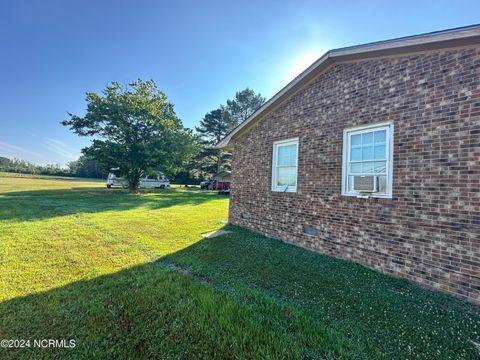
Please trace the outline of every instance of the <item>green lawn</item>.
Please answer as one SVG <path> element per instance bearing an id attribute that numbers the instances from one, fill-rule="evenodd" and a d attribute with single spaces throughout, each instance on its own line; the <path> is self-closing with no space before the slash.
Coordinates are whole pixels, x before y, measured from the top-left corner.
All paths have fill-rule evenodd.
<path id="1" fill-rule="evenodd" d="M 232 226 L 226 227 L 231 233 L 202 241 L 202 234 L 221 228 L 227 217 L 228 199 L 212 193 L 180 188 L 153 191 L 134 195 L 119 189 L 105 189 L 104 184 L 73 179 L 33 179 L 0 176 L 0 339 L 75 339 L 77 345 L 72 349 L 37 349 L 0 349 L 0 359 L 41 358 L 127 359 L 131 358 L 168 359 L 206 358 L 233 359 L 271 358 L 310 359 L 479 359 L 480 353 L 473 343 L 480 343 L 480 308 L 443 294 L 427 291 L 402 280 L 394 279 L 352 263 L 320 255 Z"/>

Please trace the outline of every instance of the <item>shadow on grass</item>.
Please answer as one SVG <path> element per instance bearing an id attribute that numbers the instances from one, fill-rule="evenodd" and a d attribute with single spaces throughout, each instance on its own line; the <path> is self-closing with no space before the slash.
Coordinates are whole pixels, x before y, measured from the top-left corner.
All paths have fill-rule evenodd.
<path id="1" fill-rule="evenodd" d="M 129 210 L 141 207 L 154 210 L 179 205 L 197 205 L 216 198 L 223 198 L 215 193 L 198 191 L 199 190 L 176 189 L 144 190 L 137 194 L 132 194 L 122 189 L 110 189 L 95 187 L 74 187 L 67 189 L 35 190 L 0 193 L 0 220 L 35 220 L 81 213 L 94 213 L 106 211 L 118 211 Z"/>
<path id="2" fill-rule="evenodd" d="M 404 279 L 393 278 L 355 263 L 316 253 L 260 235 L 251 231 L 230 225 L 225 228 L 233 233 L 202 241 L 159 260 L 166 264 L 172 263 L 179 269 L 188 269 L 201 278 L 207 277 L 215 288 L 233 297 L 240 285 L 259 290 L 270 297 L 302 311 L 314 319 L 369 349 L 368 358 L 402 359 L 406 358 L 429 359 L 478 359 L 480 354 L 474 343 L 480 343 L 480 307 L 445 294 L 424 289 Z"/>
<path id="3" fill-rule="evenodd" d="M 301 313 L 288 313 L 289 309 L 248 289 L 237 288 L 237 298 L 217 292 L 208 285 L 208 281 L 159 263 L 150 263 L 109 275 L 101 276 L 89 281 L 80 281 L 64 287 L 37 294 L 6 301 L 0 304 L 0 333 L 3 339 L 32 339 L 54 339 L 75 340 L 76 348 L 46 348 L 0 349 L 0 359 L 56 358 L 173 359 L 257 359 L 304 358 L 333 359 L 350 358 L 367 359 L 362 353 L 361 346 L 350 343 L 339 334 L 320 325 Z"/>
<path id="4" fill-rule="evenodd" d="M 230 225 L 232 233 L 200 241 L 189 247 L 150 263 L 113 274 L 75 283 L 42 293 L 6 301 L 0 304 L 0 333 L 3 338 L 38 339 L 77 339 L 76 349 L 4 349 L 1 358 L 18 358 L 41 354 L 45 356 L 99 358 L 234 358 L 401 359 L 406 358 L 429 359 L 478 359 L 478 353 L 472 341 L 479 342 L 480 316 L 478 307 L 443 294 L 422 289 L 406 281 L 392 278 L 355 264 L 310 252 Z"/>

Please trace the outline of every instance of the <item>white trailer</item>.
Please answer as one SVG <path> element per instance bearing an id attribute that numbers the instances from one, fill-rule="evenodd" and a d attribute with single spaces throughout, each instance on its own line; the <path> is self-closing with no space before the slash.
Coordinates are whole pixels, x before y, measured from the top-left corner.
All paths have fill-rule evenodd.
<path id="1" fill-rule="evenodd" d="M 159 174 L 156 179 L 150 179 L 147 177 L 140 179 L 139 188 L 158 188 L 162 189 L 170 186 L 169 180 L 165 178 L 163 174 Z M 124 187 L 128 186 L 128 182 L 125 178 L 118 177 L 113 173 L 109 173 L 106 185 L 108 189 L 114 186 L 119 186 Z"/>

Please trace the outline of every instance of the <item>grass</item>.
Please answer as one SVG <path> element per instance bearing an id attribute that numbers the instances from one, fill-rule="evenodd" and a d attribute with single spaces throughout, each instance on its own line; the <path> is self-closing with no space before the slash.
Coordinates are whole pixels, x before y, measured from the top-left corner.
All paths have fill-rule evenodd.
<path id="1" fill-rule="evenodd" d="M 76 346 L 72 349 L 46 348 L 0 349 L 0 359 L 37 358 L 118 358 L 179 359 L 190 358 L 249 359 L 253 358 L 324 359 L 478 359 L 479 353 L 474 344 L 480 342 L 480 314 L 478 306 L 460 301 L 449 296 L 422 289 L 406 281 L 392 278 L 352 263 L 317 254 L 232 226 L 226 227 L 231 233 L 202 241 L 202 234 L 221 228 L 227 217 L 228 199 L 212 193 L 176 188 L 133 195 L 119 189 L 106 189 L 103 184 L 76 180 L 16 178 L 0 174 L 0 339 L 76 339 Z"/>
<path id="2" fill-rule="evenodd" d="M 50 175 L 30 174 L 16 173 L 8 172 L 4 172 L 0 171 L 0 177 L 9 178 L 21 178 L 32 179 L 55 180 L 65 180 L 81 182 L 105 182 L 105 180 L 89 178 L 80 178 L 68 176 L 56 176 Z"/>

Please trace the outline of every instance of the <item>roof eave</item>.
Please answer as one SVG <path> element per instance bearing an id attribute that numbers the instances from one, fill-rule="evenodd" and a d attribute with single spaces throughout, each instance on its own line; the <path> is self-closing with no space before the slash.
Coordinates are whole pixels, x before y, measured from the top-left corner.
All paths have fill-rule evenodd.
<path id="1" fill-rule="evenodd" d="M 253 119 L 257 118 L 269 110 L 272 105 L 286 96 L 288 96 L 289 92 L 299 86 L 306 78 L 309 74 L 313 74 L 313 72 L 318 66 L 330 64 L 329 60 L 331 52 L 330 50 L 321 57 L 301 73 L 258 109 L 247 119 L 236 127 L 221 141 L 214 146 L 219 149 L 226 148 L 233 148 L 232 139 L 239 131 L 245 129 L 249 125 L 251 125 Z"/>
<path id="2" fill-rule="evenodd" d="M 376 57 L 397 55 L 405 53 L 410 53 L 473 45 L 480 45 L 480 25 L 476 25 L 463 28 L 443 31 L 378 42 L 332 50 L 326 53 L 306 69 L 283 88 L 247 119 L 235 128 L 222 140 L 214 146 L 219 149 L 226 148 L 232 149 L 234 145 L 234 138 L 246 131 L 253 126 L 255 119 L 259 119 L 263 115 L 270 111 L 276 104 L 280 104 L 281 102 L 332 64 L 338 62 L 372 58 Z"/>

